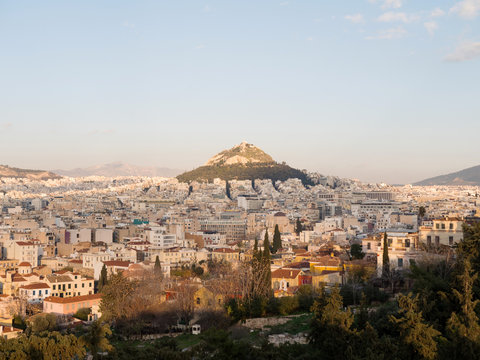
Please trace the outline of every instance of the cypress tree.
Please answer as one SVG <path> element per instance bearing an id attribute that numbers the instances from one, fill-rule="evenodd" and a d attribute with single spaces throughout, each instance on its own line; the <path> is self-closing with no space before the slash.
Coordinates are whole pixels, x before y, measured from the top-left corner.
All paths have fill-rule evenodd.
<path id="1" fill-rule="evenodd" d="M 297 236 L 300 235 L 300 234 L 303 230 L 303 226 L 300 220 L 300 218 L 297 218 L 295 228 L 295 232 Z"/>
<path id="2" fill-rule="evenodd" d="M 270 294 L 271 290 L 271 259 L 270 246 L 268 234 L 268 231 L 265 232 L 264 244 L 264 248 L 261 259 L 265 269 L 265 292 L 266 294 Z"/>
<path id="3" fill-rule="evenodd" d="M 101 290 L 108 282 L 108 278 L 106 266 L 107 265 L 103 264 L 98 283 L 98 289 Z"/>
<path id="4" fill-rule="evenodd" d="M 275 253 L 282 247 L 281 235 L 279 230 L 278 223 L 275 227 L 273 239 L 273 247 L 272 252 Z"/>
<path id="5" fill-rule="evenodd" d="M 385 277 L 386 277 L 390 270 L 390 264 L 388 250 L 388 243 L 387 232 L 384 232 L 383 247 L 383 259 L 382 276 Z"/>
<path id="6" fill-rule="evenodd" d="M 158 276 L 159 275 L 161 275 L 161 266 L 159 258 L 159 256 L 157 255 L 155 260 L 154 269 L 154 274 Z"/>

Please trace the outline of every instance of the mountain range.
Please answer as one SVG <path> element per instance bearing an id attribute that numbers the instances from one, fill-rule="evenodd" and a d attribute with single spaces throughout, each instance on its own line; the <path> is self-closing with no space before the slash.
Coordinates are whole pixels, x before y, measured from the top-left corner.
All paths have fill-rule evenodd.
<path id="1" fill-rule="evenodd" d="M 450 185 L 465 186 L 467 185 L 480 186 L 480 166 L 475 166 L 455 172 L 426 179 L 413 184 L 418 186 L 441 185 Z"/>
<path id="2" fill-rule="evenodd" d="M 212 182 L 216 177 L 225 180 L 243 180 L 270 179 L 274 182 L 278 180 L 284 181 L 290 178 L 297 178 L 301 180 L 304 185 L 312 185 L 312 182 L 305 172 L 291 167 L 284 163 L 278 163 L 274 161 L 272 157 L 259 148 L 246 142 L 243 142 L 230 149 L 222 151 L 211 158 L 202 166 L 190 171 L 177 176 L 177 179 L 182 182 L 201 181 L 205 181 Z"/>
<path id="3" fill-rule="evenodd" d="M 52 170 L 57 174 L 64 176 L 73 177 L 98 176 L 112 177 L 121 176 L 135 176 L 158 177 L 173 177 L 181 173 L 183 170 L 160 167 L 137 166 L 121 162 L 115 162 L 106 164 L 93 166 L 85 168 L 77 168 L 70 170 Z"/>
<path id="4" fill-rule="evenodd" d="M 48 171 L 42 170 L 21 169 L 19 168 L 10 167 L 6 165 L 0 165 L 0 178 L 25 178 L 33 180 L 42 180 L 57 179 L 61 177 L 56 174 Z"/>

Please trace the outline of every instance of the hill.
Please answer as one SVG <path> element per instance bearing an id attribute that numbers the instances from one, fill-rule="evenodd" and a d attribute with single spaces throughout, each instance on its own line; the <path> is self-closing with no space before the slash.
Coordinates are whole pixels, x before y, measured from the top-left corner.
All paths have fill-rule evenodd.
<path id="1" fill-rule="evenodd" d="M 25 178 L 33 180 L 42 180 L 57 179 L 62 178 L 54 173 L 48 171 L 40 170 L 22 169 L 18 168 L 10 167 L 6 165 L 0 165 L 0 178 Z"/>
<path id="2" fill-rule="evenodd" d="M 480 166 L 475 166 L 460 171 L 427 179 L 420 181 L 412 185 L 422 186 L 435 185 L 454 185 L 458 186 L 465 185 L 469 185 L 480 186 Z"/>
<path id="3" fill-rule="evenodd" d="M 128 164 L 121 162 L 115 162 L 107 164 L 93 166 L 85 168 L 78 168 L 70 170 L 55 170 L 53 171 L 64 176 L 74 177 L 97 176 L 113 177 L 122 176 L 137 176 L 160 177 L 173 177 L 181 173 L 182 170 L 159 167 L 147 167 Z"/>
<path id="4" fill-rule="evenodd" d="M 254 145 L 244 142 L 234 147 L 221 152 L 209 159 L 205 165 L 193 170 L 177 176 L 177 179 L 182 182 L 201 181 L 205 181 L 212 182 L 216 177 L 225 180 L 241 180 L 270 179 L 274 182 L 278 180 L 284 181 L 290 178 L 297 178 L 301 180 L 304 185 L 314 185 L 307 175 L 302 171 L 293 168 L 283 163 L 281 164 L 275 162 L 272 157 Z"/>

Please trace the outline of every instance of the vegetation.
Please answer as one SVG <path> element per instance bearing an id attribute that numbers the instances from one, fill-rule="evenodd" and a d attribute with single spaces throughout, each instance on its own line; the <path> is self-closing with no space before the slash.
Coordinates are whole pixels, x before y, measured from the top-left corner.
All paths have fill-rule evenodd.
<path id="1" fill-rule="evenodd" d="M 313 183 L 306 173 L 302 172 L 301 170 L 295 169 L 285 164 L 273 163 L 252 163 L 243 165 L 241 164 L 216 166 L 203 166 L 177 176 L 177 179 L 181 182 L 189 183 L 193 181 L 199 181 L 212 182 L 216 177 L 225 180 L 242 180 L 271 179 L 274 183 L 277 181 L 284 181 L 293 178 L 297 178 L 301 180 L 304 185 L 313 185 Z"/>

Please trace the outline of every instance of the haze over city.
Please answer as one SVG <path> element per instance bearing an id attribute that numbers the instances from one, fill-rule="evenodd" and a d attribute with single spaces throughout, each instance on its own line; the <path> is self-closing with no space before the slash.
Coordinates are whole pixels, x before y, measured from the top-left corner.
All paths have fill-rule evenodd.
<path id="1" fill-rule="evenodd" d="M 217 152 L 245 140 L 263 148 L 276 159 L 312 171 L 376 182 L 405 183 L 479 164 L 477 139 L 480 90 L 478 0 L 442 1 L 367 0 L 318 2 L 287 1 L 237 2 L 214 1 L 70 2 L 2 1 L 0 5 L 1 86 L 0 91 L 0 141 L 1 163 L 20 167 L 50 169 L 82 167 L 117 161 L 190 170 Z"/>

